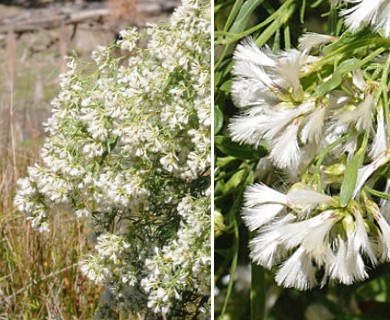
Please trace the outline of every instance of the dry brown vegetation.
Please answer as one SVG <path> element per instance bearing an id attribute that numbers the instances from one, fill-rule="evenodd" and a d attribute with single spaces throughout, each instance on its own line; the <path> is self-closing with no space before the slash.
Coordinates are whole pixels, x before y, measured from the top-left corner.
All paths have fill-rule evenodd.
<path id="1" fill-rule="evenodd" d="M 23 215 L 13 208 L 12 201 L 15 190 L 17 179 L 25 175 L 27 165 L 36 161 L 40 144 L 38 141 L 29 145 L 18 146 L 15 150 L 2 148 L 1 155 L 0 171 L 1 177 L 0 188 L 1 194 L 0 213 L 0 319 L 92 319 L 98 300 L 100 289 L 87 280 L 81 273 L 78 266 L 79 258 L 87 252 L 90 246 L 83 230 L 88 226 L 86 221 L 77 220 L 74 216 L 63 211 L 58 211 L 53 217 L 50 231 L 44 235 L 32 230 L 28 222 Z"/>

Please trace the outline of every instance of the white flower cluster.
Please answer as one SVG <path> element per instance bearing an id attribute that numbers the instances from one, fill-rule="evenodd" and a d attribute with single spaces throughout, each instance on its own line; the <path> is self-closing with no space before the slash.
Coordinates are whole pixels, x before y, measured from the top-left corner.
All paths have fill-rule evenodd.
<path id="1" fill-rule="evenodd" d="M 171 319 L 210 318 L 210 178 L 206 173 L 210 165 L 210 124 L 211 108 L 210 75 L 211 63 L 210 2 L 202 0 L 185 0 L 174 13 L 169 24 L 162 26 L 150 26 L 147 31 L 150 39 L 146 48 L 136 48 L 137 41 L 143 36 L 134 29 L 122 31 L 118 42 L 108 47 L 100 47 L 91 54 L 97 66 L 96 72 L 89 75 L 79 71 L 80 63 L 70 58 L 67 72 L 61 78 L 61 92 L 53 102 L 53 114 L 46 124 L 48 136 L 42 151 L 43 164 L 30 168 L 28 177 L 19 181 L 20 188 L 15 198 L 15 205 L 27 214 L 34 227 L 40 230 L 47 230 L 50 210 L 59 204 L 72 209 L 77 216 L 90 216 L 94 224 L 97 239 L 96 254 L 85 259 L 82 269 L 92 280 L 106 285 L 106 293 L 102 298 L 99 316 L 105 319 L 111 318 L 115 312 L 144 315 L 148 320 L 167 317 Z M 118 45 L 124 56 L 117 57 Z"/>
<path id="2" fill-rule="evenodd" d="M 271 148 L 269 157 L 278 168 L 288 169 L 292 172 L 302 171 L 313 158 L 321 149 L 339 139 L 347 132 L 354 128 L 360 133 L 365 132 L 376 133 L 369 147 L 371 151 L 372 158 L 376 158 L 382 152 L 387 149 L 387 138 L 384 134 L 383 105 L 378 105 L 378 130 L 372 132 L 372 116 L 376 110 L 374 94 L 377 83 L 367 83 L 364 79 L 361 70 L 356 70 L 352 73 L 350 78 L 345 77 L 345 83 L 348 87 L 348 91 L 332 90 L 323 96 L 316 82 L 304 91 L 300 78 L 316 69 L 317 57 L 307 54 L 311 48 L 307 35 L 301 39 L 302 51 L 294 49 L 276 56 L 270 53 L 268 49 L 260 50 L 250 38 L 238 45 L 234 55 L 235 64 L 233 70 L 235 77 L 232 89 L 232 97 L 237 107 L 243 109 L 243 114 L 231 120 L 230 131 L 232 138 L 236 141 L 247 143 L 257 146 L 265 140 Z M 358 135 L 353 135 L 333 151 L 337 154 L 341 151 L 345 151 L 351 156 L 355 152 Z M 334 80 L 329 77 L 323 80 L 330 83 Z M 332 37 L 322 38 L 322 41 L 329 41 Z"/>
<path id="3" fill-rule="evenodd" d="M 231 119 L 229 130 L 233 140 L 255 146 L 266 145 L 269 151 L 267 158 L 261 159 L 257 169 L 269 171 L 270 165 L 287 172 L 283 186 L 277 181 L 273 182 L 274 188 L 261 184 L 252 185 L 246 190 L 243 214 L 244 222 L 255 235 L 250 244 L 252 260 L 268 268 L 279 265 L 275 280 L 281 285 L 305 290 L 318 285 L 325 285 L 330 279 L 347 285 L 368 277 L 367 271 L 369 267 L 390 260 L 390 232 L 387 194 L 389 189 L 388 168 L 390 156 L 388 128 L 390 124 L 387 106 L 381 96 L 382 74 L 387 72 L 384 64 L 379 64 L 387 55 L 358 64 L 356 58 L 342 62 L 335 69 L 321 68 L 321 63 L 328 57 L 322 55 L 321 47 L 335 40 L 335 37 L 307 34 L 300 39 L 300 50 L 294 49 L 275 55 L 267 48 L 260 50 L 250 38 L 238 45 L 234 55 L 232 97 L 237 107 L 242 110 L 241 115 Z M 318 56 L 309 55 L 313 51 L 320 51 Z M 256 175 L 263 178 L 266 172 L 260 172 Z M 288 190 L 283 193 L 276 190 Z"/>

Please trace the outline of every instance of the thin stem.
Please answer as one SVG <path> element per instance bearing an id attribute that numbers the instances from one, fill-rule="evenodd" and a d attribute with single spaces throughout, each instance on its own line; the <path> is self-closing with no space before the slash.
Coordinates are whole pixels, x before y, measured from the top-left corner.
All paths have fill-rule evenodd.
<path id="1" fill-rule="evenodd" d="M 234 227 L 234 236 L 233 253 L 233 257 L 230 270 L 230 277 L 227 289 L 227 293 L 225 299 L 222 309 L 221 315 L 224 315 L 226 311 L 228 303 L 233 287 L 238 261 L 239 245 L 239 232 L 238 223 L 236 218 L 235 216 L 233 221 Z"/>
<path id="2" fill-rule="evenodd" d="M 265 295 L 265 270 L 261 267 L 252 262 L 251 267 L 251 288 L 250 295 L 251 307 L 250 320 L 265 320 L 265 303 L 266 302 Z"/>

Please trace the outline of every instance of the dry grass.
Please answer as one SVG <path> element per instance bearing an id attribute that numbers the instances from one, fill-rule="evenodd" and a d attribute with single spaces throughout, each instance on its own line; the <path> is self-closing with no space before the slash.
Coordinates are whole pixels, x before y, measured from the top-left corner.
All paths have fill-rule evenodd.
<path id="1" fill-rule="evenodd" d="M 0 207 L 0 319 L 92 319 L 97 305 L 100 289 L 96 287 L 80 273 L 78 265 L 79 260 L 90 248 L 86 235 L 87 222 L 76 219 L 73 215 L 65 212 L 58 212 L 53 216 L 50 232 L 41 234 L 32 230 L 24 215 L 15 210 L 12 203 L 16 187 L 16 180 L 25 175 L 27 166 L 37 161 L 40 141 L 33 144 L 20 146 L 16 150 L 1 148 L 0 173 L 0 190 L 1 194 Z"/>
<path id="2" fill-rule="evenodd" d="M 50 231 L 44 235 L 32 230 L 24 215 L 17 211 L 13 205 L 13 198 L 17 187 L 16 180 L 26 175 L 27 167 L 39 161 L 39 152 L 43 139 L 40 123 L 48 116 L 49 102 L 58 91 L 58 77 L 61 61 L 58 47 L 53 47 L 33 54 L 32 49 L 41 48 L 41 43 L 45 44 L 46 34 L 40 35 L 29 35 L 19 39 L 9 36 L 0 48 L 0 264 L 0 320 L 5 319 L 15 320 L 20 319 L 32 320 L 37 319 L 48 319 L 52 320 L 92 319 L 96 309 L 101 290 L 81 274 L 78 262 L 92 248 L 87 238 L 88 221 L 79 220 L 69 213 L 60 210 L 53 215 Z"/>

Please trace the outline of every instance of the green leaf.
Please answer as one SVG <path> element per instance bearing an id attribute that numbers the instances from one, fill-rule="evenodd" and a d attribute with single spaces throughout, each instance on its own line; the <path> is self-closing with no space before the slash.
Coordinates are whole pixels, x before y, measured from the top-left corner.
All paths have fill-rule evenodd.
<path id="1" fill-rule="evenodd" d="M 356 58 L 352 58 L 344 61 L 337 66 L 337 71 L 339 74 L 343 74 L 353 70 L 357 68 L 355 67 L 359 64 L 360 60 Z"/>
<path id="2" fill-rule="evenodd" d="M 341 206 L 343 207 L 347 206 L 353 195 L 353 192 L 356 186 L 357 179 L 358 173 L 359 168 L 361 167 L 363 163 L 367 145 L 368 139 L 368 134 L 366 133 L 361 147 L 356 153 L 350 162 L 347 164 L 343 181 L 341 187 L 340 196 Z"/>
<path id="3" fill-rule="evenodd" d="M 219 105 L 215 105 L 214 108 L 214 133 L 216 134 L 222 129 L 224 120 L 224 117 L 222 112 L 218 106 Z"/>
<path id="4" fill-rule="evenodd" d="M 231 156 L 226 156 L 228 157 L 216 157 L 215 162 L 216 167 L 219 169 L 223 168 L 231 163 L 236 160 L 237 160 L 236 158 Z"/>
<path id="5" fill-rule="evenodd" d="M 255 41 L 257 46 L 262 46 L 267 43 L 268 40 L 275 34 L 277 30 L 283 26 L 290 18 L 293 14 L 295 10 L 295 3 L 292 1 L 286 1 L 283 5 L 283 6 L 279 8 L 280 9 L 274 13 L 277 15 L 277 19 L 270 24 L 260 35 Z"/>
<path id="6" fill-rule="evenodd" d="M 241 183 L 242 185 L 243 180 L 248 176 L 249 172 L 247 168 L 242 168 L 242 169 L 233 174 L 227 182 L 226 182 L 224 190 L 225 194 L 230 192 L 240 186 Z"/>
<path id="7" fill-rule="evenodd" d="M 225 92 L 226 92 L 230 93 L 232 84 L 232 79 L 230 79 L 226 81 L 219 87 L 220 91 Z"/>
<path id="8" fill-rule="evenodd" d="M 233 33 L 238 33 L 244 30 L 245 30 L 251 15 L 256 8 L 259 7 L 264 0 L 249 0 L 244 3 L 241 7 L 239 12 L 234 22 L 229 31 Z"/>
<path id="9" fill-rule="evenodd" d="M 267 150 L 261 146 L 256 149 L 249 145 L 240 145 L 239 143 L 233 142 L 230 138 L 223 136 L 216 136 L 214 140 L 215 146 L 218 150 L 227 155 L 231 155 L 238 159 L 245 160 L 256 160 L 267 155 Z"/>
<path id="10" fill-rule="evenodd" d="M 235 20 L 240 11 L 240 9 L 242 6 L 244 0 L 236 0 L 228 16 L 224 27 L 224 31 L 227 31 Z"/>
<path id="11" fill-rule="evenodd" d="M 225 192 L 225 185 L 223 181 L 217 181 L 215 185 L 214 192 L 215 197 L 220 196 L 218 195 L 223 195 Z"/>
<path id="12" fill-rule="evenodd" d="M 342 78 L 340 74 L 336 71 L 337 72 L 334 72 L 332 76 L 329 80 L 322 84 L 318 87 L 317 92 L 320 97 L 323 96 L 324 96 L 329 92 L 333 90 L 339 86 L 342 82 Z"/>
<path id="13" fill-rule="evenodd" d="M 387 193 L 382 192 L 371 188 L 367 186 L 365 186 L 364 190 L 371 194 L 375 196 L 383 199 L 390 200 L 390 195 Z"/>

